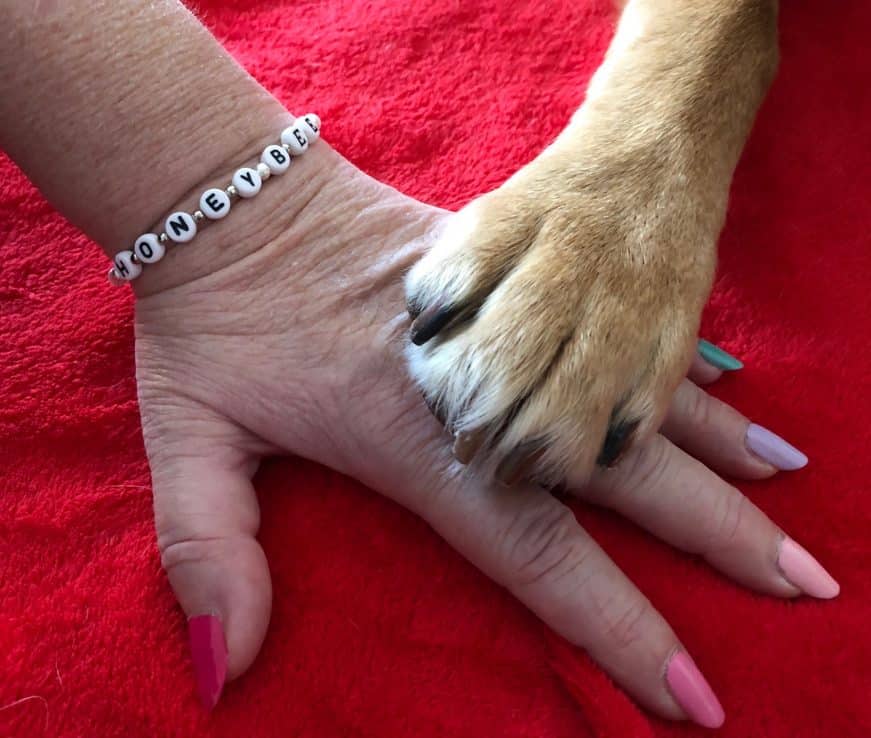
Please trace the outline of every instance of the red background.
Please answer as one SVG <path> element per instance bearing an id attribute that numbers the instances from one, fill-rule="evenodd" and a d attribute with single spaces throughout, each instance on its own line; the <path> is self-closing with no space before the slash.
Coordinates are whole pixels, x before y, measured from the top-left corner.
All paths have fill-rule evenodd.
<path id="1" fill-rule="evenodd" d="M 0 158 L 0 736 L 129 737 L 533 736 L 635 738 L 702 734 L 690 725 L 667 724 L 641 712 L 580 653 L 554 652 L 570 690 L 554 672 L 545 629 L 511 597 L 480 575 L 412 515 L 349 480 L 298 459 L 271 462 L 257 478 L 264 518 L 261 536 L 275 583 L 274 614 L 263 652 L 249 674 L 229 687 L 214 715 L 206 716 L 196 701 L 183 621 L 159 566 L 152 525 L 149 482 L 135 400 L 130 294 L 107 286 L 103 256 L 44 202 L 11 163 Z M 716 289 L 704 322 L 704 334 L 745 360 L 747 369 L 722 381 L 715 392 L 794 442 L 812 458 L 807 470 L 741 488 L 832 571 L 843 587 L 836 602 L 783 602 L 745 592 L 707 568 L 610 515 L 580 509 L 582 520 L 674 625 L 719 694 L 728 715 L 723 737 L 862 738 L 871 735 L 871 638 L 868 634 L 871 500 L 868 495 L 871 401 L 869 204 L 871 164 L 868 31 L 871 3 L 847 0 L 837 3 L 787 2 L 781 7 L 782 65 L 736 176 Z M 216 0 L 198 5 L 204 20 L 238 59 L 295 112 L 319 111 L 328 141 L 367 171 L 421 198 L 454 208 L 499 183 L 555 136 L 575 109 L 613 31 L 608 1 L 471 0 L 238 2 Z"/>

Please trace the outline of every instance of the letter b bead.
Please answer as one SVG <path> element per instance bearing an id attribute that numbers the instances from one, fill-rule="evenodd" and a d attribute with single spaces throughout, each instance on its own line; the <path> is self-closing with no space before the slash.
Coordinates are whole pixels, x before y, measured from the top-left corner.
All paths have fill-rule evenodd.
<path id="1" fill-rule="evenodd" d="M 263 151 L 261 160 L 269 169 L 272 175 L 279 175 L 287 171 L 291 163 L 291 159 L 289 154 L 282 146 L 276 145 L 270 145 Z"/>

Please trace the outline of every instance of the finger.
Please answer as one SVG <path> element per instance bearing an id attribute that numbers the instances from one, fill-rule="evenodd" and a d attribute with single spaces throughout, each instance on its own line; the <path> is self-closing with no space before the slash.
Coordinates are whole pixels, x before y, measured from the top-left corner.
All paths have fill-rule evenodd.
<path id="1" fill-rule="evenodd" d="M 697 348 L 697 352 L 693 359 L 688 375 L 690 379 L 698 384 L 709 384 L 719 379 L 723 372 L 732 372 L 743 368 L 743 363 L 714 344 L 704 339 L 699 339 Z"/>
<path id="2" fill-rule="evenodd" d="M 700 355 L 695 354 L 687 374 L 689 379 L 699 385 L 705 385 L 710 384 L 716 381 L 722 376 L 723 372 L 705 361 Z"/>
<path id="3" fill-rule="evenodd" d="M 740 583 L 758 591 L 782 597 L 792 597 L 804 593 L 815 597 L 830 598 L 837 594 L 837 584 L 813 558 L 790 539 L 760 510 L 742 494 L 695 459 L 676 447 L 661 435 L 656 435 L 648 442 L 629 450 L 615 469 L 597 471 L 587 489 L 578 492 L 584 498 L 614 510 L 681 550 L 700 555 L 713 566 Z"/>
<path id="4" fill-rule="evenodd" d="M 807 465 L 807 457 L 783 439 L 749 420 L 729 405 L 711 396 L 688 380 L 684 380 L 676 391 L 661 431 L 669 440 L 719 473 L 749 479 L 767 478 L 780 470 L 795 470 Z"/>
<path id="5" fill-rule="evenodd" d="M 151 458 L 156 525 L 163 566 L 181 606 L 187 616 L 195 676 L 201 701 L 207 709 L 212 709 L 219 699 L 225 680 L 235 678 L 249 667 L 260 649 L 268 624 L 271 607 L 271 584 L 265 555 L 255 537 L 259 524 L 259 508 L 250 478 L 252 467 L 248 459 L 228 447 L 189 448 L 174 443 L 172 455 L 158 454 Z"/>
<path id="6" fill-rule="evenodd" d="M 423 515 L 444 538 L 484 572 L 502 584 L 563 637 L 584 649 L 624 688 L 646 707 L 670 719 L 690 719 L 713 728 L 723 721 L 722 707 L 664 619 L 582 528 L 569 509 L 539 488 L 523 485 L 506 489 L 476 484 L 467 476 L 458 476 L 452 488 L 435 498 Z"/>

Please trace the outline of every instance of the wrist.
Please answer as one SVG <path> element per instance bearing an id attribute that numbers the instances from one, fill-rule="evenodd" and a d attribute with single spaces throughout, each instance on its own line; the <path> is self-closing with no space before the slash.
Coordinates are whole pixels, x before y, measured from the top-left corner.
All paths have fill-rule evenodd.
<path id="1" fill-rule="evenodd" d="M 254 198 L 235 198 L 228 216 L 216 221 L 199 221 L 196 237 L 187 243 L 166 242 L 166 253 L 160 261 L 145 265 L 140 276 L 131 282 L 135 294 L 141 298 L 201 279 L 234 265 L 266 248 L 289 230 L 305 208 L 337 174 L 343 159 L 322 140 L 318 140 L 301 156 L 292 158 L 292 164 L 284 173 L 271 175 Z M 162 233 L 167 215 L 180 211 L 191 214 L 200 208 L 199 201 L 201 194 L 211 188 L 226 189 L 235 171 L 244 166 L 255 167 L 264 148 L 277 142 L 281 131 L 293 121 L 293 116 L 285 112 L 264 124 L 262 131 L 210 169 L 204 177 L 186 179 L 186 193 L 174 202 L 165 204 L 160 219 L 134 232 L 125 235 L 122 245 L 106 253 L 111 256 L 123 249 L 129 249 L 142 233 Z"/>

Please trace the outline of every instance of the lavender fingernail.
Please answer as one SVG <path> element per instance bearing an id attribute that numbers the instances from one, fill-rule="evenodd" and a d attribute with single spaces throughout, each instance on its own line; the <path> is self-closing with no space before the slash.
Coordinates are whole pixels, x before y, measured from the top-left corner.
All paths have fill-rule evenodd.
<path id="1" fill-rule="evenodd" d="M 804 467 L 808 462 L 807 456 L 782 438 L 769 430 L 755 423 L 751 423 L 747 430 L 745 441 L 748 449 L 762 459 L 780 470 L 796 470 Z"/>

